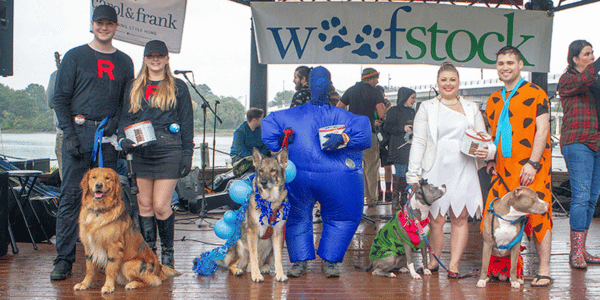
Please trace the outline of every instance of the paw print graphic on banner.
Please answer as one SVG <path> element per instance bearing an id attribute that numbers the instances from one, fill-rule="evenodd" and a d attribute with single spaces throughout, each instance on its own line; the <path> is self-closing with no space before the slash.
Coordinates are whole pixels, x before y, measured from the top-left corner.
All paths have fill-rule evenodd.
<path id="1" fill-rule="evenodd" d="M 360 34 L 357 34 L 355 38 L 355 43 L 359 44 L 359 47 L 351 52 L 360 56 L 366 56 L 372 59 L 376 59 L 378 56 L 378 54 L 372 50 L 370 43 L 365 43 L 365 38 L 369 38 L 372 33 L 372 38 L 376 39 L 381 38 L 382 30 L 378 28 L 373 29 L 371 25 L 365 25 L 362 30 L 364 37 Z M 376 43 L 375 46 L 377 50 L 381 50 L 384 46 L 386 44 L 382 41 L 377 42 L 374 40 L 371 42 Z"/>
<path id="2" fill-rule="evenodd" d="M 345 25 L 336 32 L 340 35 L 334 35 L 331 40 L 324 48 L 327 52 L 337 48 L 342 48 L 351 44 L 344 40 L 341 36 L 346 36 L 348 32 Z M 336 17 L 332 17 L 331 22 L 324 20 L 321 22 L 321 28 L 325 31 L 336 28 L 341 25 L 340 19 Z M 322 42 L 326 42 L 328 36 L 324 33 L 320 33 L 318 37 Z"/>

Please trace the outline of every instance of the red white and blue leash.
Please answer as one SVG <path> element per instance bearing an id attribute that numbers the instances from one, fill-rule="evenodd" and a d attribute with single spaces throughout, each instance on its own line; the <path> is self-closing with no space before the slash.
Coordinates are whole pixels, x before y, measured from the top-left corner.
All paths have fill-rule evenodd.
<path id="1" fill-rule="evenodd" d="M 427 237 L 424 232 L 423 228 L 420 223 L 420 222 L 415 216 L 411 207 L 410 206 L 410 202 L 414 194 L 413 186 L 409 185 L 406 189 L 408 195 L 408 199 L 405 205 L 405 207 L 409 212 L 414 221 L 417 226 L 419 235 L 425 242 L 429 250 L 432 255 L 443 269 L 447 271 L 447 272 L 450 277 L 460 279 L 474 276 L 479 273 L 479 269 L 475 268 L 468 273 L 461 275 L 459 273 L 455 273 L 449 270 L 440 260 L 433 251 L 433 250 Z M 426 180 L 422 179 L 423 183 L 427 184 Z M 428 266 L 424 266 L 425 269 Z"/>

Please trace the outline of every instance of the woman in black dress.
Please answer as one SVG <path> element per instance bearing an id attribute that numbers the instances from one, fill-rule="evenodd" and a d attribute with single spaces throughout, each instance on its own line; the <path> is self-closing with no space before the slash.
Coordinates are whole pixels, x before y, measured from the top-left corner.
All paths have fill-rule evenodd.
<path id="1" fill-rule="evenodd" d="M 193 108 L 188 88 L 182 80 L 174 78 L 170 70 L 168 51 L 164 41 L 152 40 L 145 45 L 143 65 L 137 77 L 127 85 L 120 124 L 120 146 L 128 153 L 133 154 L 132 165 L 133 170 L 137 175 L 137 183 L 139 190 L 137 196 L 140 219 L 140 229 L 145 240 L 154 251 L 156 250 L 156 230 L 157 226 L 161 242 L 161 264 L 173 267 L 174 263 L 173 254 L 174 216 L 170 203 L 178 179 L 187 175 L 191 169 L 194 144 L 193 139 Z M 145 144 L 139 145 L 126 136 L 127 127 L 150 120 L 155 132 L 156 140 Z"/>

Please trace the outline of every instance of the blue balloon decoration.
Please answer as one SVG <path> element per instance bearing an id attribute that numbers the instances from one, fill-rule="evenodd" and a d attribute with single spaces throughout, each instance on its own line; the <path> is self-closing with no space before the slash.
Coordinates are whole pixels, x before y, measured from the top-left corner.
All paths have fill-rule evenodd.
<path id="1" fill-rule="evenodd" d="M 225 213 L 223 219 L 226 223 L 231 224 L 235 224 L 237 216 L 237 215 L 234 211 L 230 210 Z"/>
<path id="2" fill-rule="evenodd" d="M 238 180 L 233 182 L 229 188 L 229 194 L 231 198 L 231 199 L 237 203 L 242 204 L 246 202 L 249 198 L 253 190 L 250 182 L 246 180 Z"/>
<path id="3" fill-rule="evenodd" d="M 286 183 L 293 181 L 296 175 L 296 167 L 294 163 L 290 160 L 288 160 L 288 164 L 285 170 L 286 174 Z"/>
<path id="4" fill-rule="evenodd" d="M 235 233 L 234 225 L 226 223 L 224 219 L 221 219 L 215 224 L 214 229 L 215 233 L 219 238 L 227 240 L 228 239 Z"/>

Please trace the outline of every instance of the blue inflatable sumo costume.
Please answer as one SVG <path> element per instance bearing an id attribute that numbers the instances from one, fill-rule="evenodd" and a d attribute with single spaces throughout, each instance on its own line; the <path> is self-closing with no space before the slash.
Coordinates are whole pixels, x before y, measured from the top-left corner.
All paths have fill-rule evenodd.
<path id="1" fill-rule="evenodd" d="M 364 203 L 364 182 L 362 164 L 362 150 L 371 148 L 371 129 L 368 117 L 353 114 L 343 109 L 329 105 L 327 94 L 331 85 L 330 72 L 321 66 L 311 70 L 309 77 L 311 99 L 307 104 L 280 111 L 270 113 L 261 123 L 263 141 L 271 151 L 279 151 L 281 147 L 279 140 L 283 130 L 289 128 L 294 131 L 293 142 L 289 144 L 289 159 L 296 163 L 296 179 L 289 184 L 288 200 L 291 206 L 290 212 L 286 225 L 286 242 L 291 262 L 313 260 L 315 256 L 312 213 L 315 201 L 319 201 L 321 205 L 321 217 L 324 224 L 317 254 L 323 259 L 333 263 L 341 262 L 355 232 L 361 221 Z M 319 138 L 319 128 L 340 124 L 346 127 L 342 134 L 330 134 L 322 150 Z"/>

